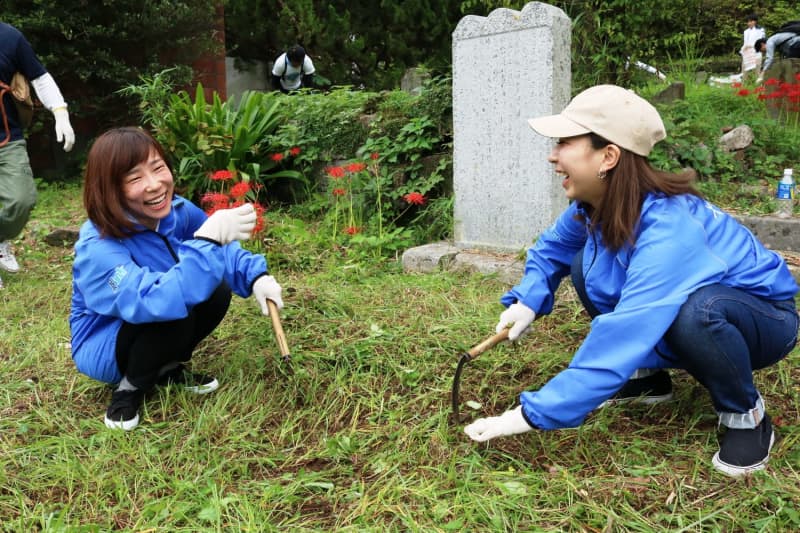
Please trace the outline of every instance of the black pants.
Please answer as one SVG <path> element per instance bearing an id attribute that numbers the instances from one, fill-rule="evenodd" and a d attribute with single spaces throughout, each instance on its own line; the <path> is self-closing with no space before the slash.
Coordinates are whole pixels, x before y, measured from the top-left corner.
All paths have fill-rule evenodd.
<path id="1" fill-rule="evenodd" d="M 227 312 L 231 299 L 231 289 L 224 281 L 209 298 L 191 309 L 187 317 L 179 320 L 139 324 L 124 322 L 117 336 L 115 356 L 120 372 L 132 384 L 141 390 L 149 390 L 154 386 L 160 369 L 171 362 L 184 362 L 190 360 L 194 348 L 217 327 Z"/>

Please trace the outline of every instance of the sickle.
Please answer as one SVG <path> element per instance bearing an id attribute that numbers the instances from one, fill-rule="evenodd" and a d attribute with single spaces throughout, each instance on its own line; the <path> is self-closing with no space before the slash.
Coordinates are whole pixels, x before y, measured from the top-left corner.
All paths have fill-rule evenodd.
<path id="1" fill-rule="evenodd" d="M 500 332 L 486 339 L 461 355 L 454 375 L 451 394 L 453 421 L 460 424 L 461 420 L 459 413 L 459 396 L 460 380 L 463 369 L 467 363 L 487 350 L 508 339 L 509 329 L 507 328 Z"/>

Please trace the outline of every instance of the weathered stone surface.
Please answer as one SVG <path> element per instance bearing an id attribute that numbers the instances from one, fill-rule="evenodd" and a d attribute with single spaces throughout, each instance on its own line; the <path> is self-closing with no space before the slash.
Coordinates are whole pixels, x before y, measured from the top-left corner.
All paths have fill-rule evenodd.
<path id="1" fill-rule="evenodd" d="M 679 100 L 685 99 L 685 84 L 682 82 L 674 82 L 654 96 L 651 101 L 658 104 L 667 104 Z"/>
<path id="2" fill-rule="evenodd" d="M 79 228 L 58 228 L 53 231 L 44 237 L 44 240 L 48 245 L 56 247 L 71 247 L 77 242 L 79 234 Z"/>
<path id="3" fill-rule="evenodd" d="M 413 67 L 406 70 L 401 80 L 400 84 L 401 90 L 414 94 L 420 94 L 425 83 L 431 79 L 431 76 L 429 71 L 423 68 L 417 67 Z"/>
<path id="4" fill-rule="evenodd" d="M 741 150 L 750 146 L 754 140 L 754 132 L 747 124 L 736 127 L 722 135 L 719 141 L 722 148 L 727 151 L 730 152 Z"/>
<path id="5" fill-rule="evenodd" d="M 462 18 L 453 33 L 453 118 L 454 138 L 453 161 L 455 244 L 462 248 L 478 248 L 506 251 L 516 251 L 526 246 L 551 223 L 567 204 L 557 176 L 547 158 L 554 140 L 536 135 L 527 124 L 528 118 L 559 113 L 569 101 L 571 89 L 571 21 L 561 9 L 539 2 L 531 2 L 518 11 L 503 8 L 492 11 L 488 17 L 470 15 Z"/>
<path id="6" fill-rule="evenodd" d="M 447 268 L 459 251 L 458 248 L 447 242 L 437 242 L 408 249 L 403 254 L 401 259 L 404 270 L 414 272 L 421 272 L 426 273 L 435 272 Z"/>

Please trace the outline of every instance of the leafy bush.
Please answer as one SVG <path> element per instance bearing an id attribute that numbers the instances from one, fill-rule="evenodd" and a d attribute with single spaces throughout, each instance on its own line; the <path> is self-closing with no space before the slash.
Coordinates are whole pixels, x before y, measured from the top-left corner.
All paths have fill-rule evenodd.
<path id="1" fill-rule="evenodd" d="M 223 102 L 215 92 L 211 103 L 207 103 L 202 85 L 198 84 L 194 100 L 183 90 L 176 93 L 169 92 L 167 72 L 150 78 L 143 78 L 141 84 L 128 86 L 123 92 L 141 97 L 140 109 L 143 119 L 156 138 L 174 157 L 177 163 L 176 184 L 190 197 L 197 199 L 197 194 L 211 189 L 213 172 L 223 170 L 234 172 L 247 182 L 262 184 L 278 178 L 305 179 L 295 170 L 283 168 L 285 158 L 294 154 L 300 150 L 274 145 L 272 136 L 284 118 L 278 109 L 281 99 L 279 93 L 244 92 L 238 101 Z"/>

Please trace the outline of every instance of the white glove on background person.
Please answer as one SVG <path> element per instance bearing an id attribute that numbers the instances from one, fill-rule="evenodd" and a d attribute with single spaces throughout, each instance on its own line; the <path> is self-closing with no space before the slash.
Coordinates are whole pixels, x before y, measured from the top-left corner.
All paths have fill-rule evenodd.
<path id="1" fill-rule="evenodd" d="M 248 240 L 256 225 L 257 215 L 252 204 L 245 204 L 235 208 L 217 210 L 194 233 L 194 238 L 203 238 L 225 245 L 235 240 Z"/>
<path id="2" fill-rule="evenodd" d="M 263 275 L 257 279 L 253 285 L 252 293 L 256 301 L 261 308 L 262 314 L 269 316 L 269 309 L 267 305 L 267 300 L 272 300 L 280 311 L 284 306 L 281 296 L 282 289 L 273 276 L 267 275 Z"/>
<path id="3" fill-rule="evenodd" d="M 68 152 L 73 148 L 75 138 L 73 129 L 70 123 L 65 101 L 58 86 L 50 73 L 47 72 L 37 78 L 31 80 L 31 84 L 37 96 L 44 106 L 53 113 L 55 120 L 55 130 L 57 142 L 64 142 L 64 150 Z"/>
<path id="4" fill-rule="evenodd" d="M 64 106 L 53 110 L 53 114 L 55 119 L 55 130 L 57 143 L 64 142 L 63 148 L 65 152 L 69 152 L 73 147 L 75 139 L 75 135 L 69 119 L 67 108 Z"/>
<path id="5" fill-rule="evenodd" d="M 505 328 L 510 326 L 508 338 L 511 342 L 520 338 L 529 332 L 530 327 L 536 316 L 534 311 L 522 303 L 515 303 L 511 305 L 500 315 L 498 324 L 496 326 L 496 332 L 499 333 Z"/>
<path id="6" fill-rule="evenodd" d="M 522 414 L 522 405 L 508 411 L 499 416 L 478 419 L 465 427 L 464 431 L 473 441 L 484 442 L 496 437 L 513 435 L 527 432 L 534 429 L 525 419 Z"/>

